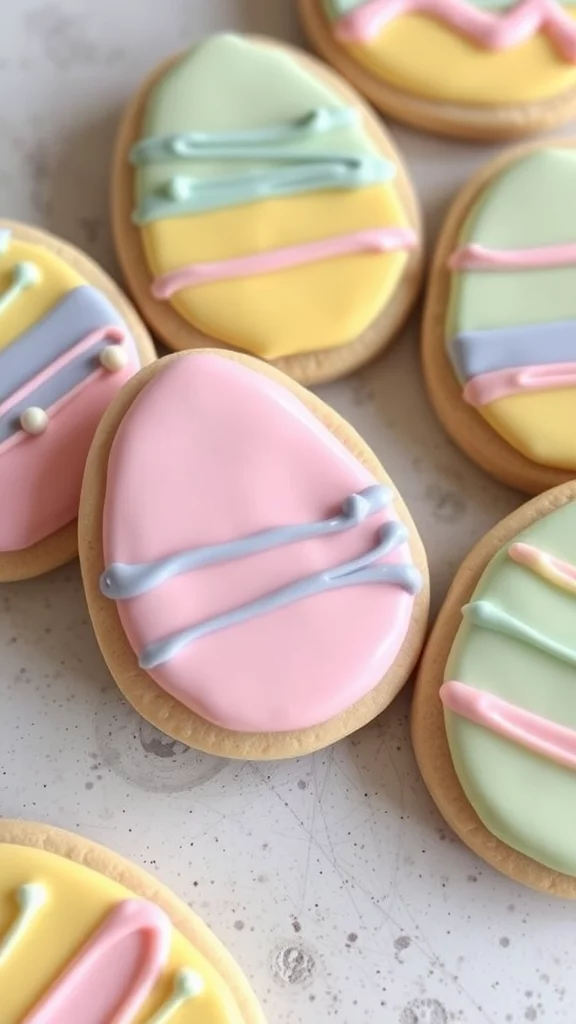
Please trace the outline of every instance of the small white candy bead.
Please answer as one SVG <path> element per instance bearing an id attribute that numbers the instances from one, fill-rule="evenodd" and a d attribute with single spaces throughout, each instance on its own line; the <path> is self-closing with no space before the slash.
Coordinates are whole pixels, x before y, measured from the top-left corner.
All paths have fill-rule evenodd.
<path id="1" fill-rule="evenodd" d="M 102 366 L 107 370 L 111 372 L 116 372 L 122 369 L 127 365 L 128 357 L 124 348 L 120 345 L 109 345 L 101 350 L 99 358 Z"/>
<path id="2" fill-rule="evenodd" d="M 33 406 L 26 409 L 22 414 L 20 418 L 20 423 L 23 430 L 32 435 L 39 435 L 45 431 L 49 422 L 47 413 L 42 408 Z"/>

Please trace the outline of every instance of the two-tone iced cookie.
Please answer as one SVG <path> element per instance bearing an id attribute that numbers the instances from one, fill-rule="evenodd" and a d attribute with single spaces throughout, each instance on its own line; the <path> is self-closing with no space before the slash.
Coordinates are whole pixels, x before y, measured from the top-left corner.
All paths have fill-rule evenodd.
<path id="1" fill-rule="evenodd" d="M 500 523 L 476 546 L 459 571 L 441 611 L 422 660 L 413 706 L 412 736 L 423 777 L 443 816 L 468 846 L 496 868 L 529 886 L 566 897 L 576 897 L 576 821 L 573 811 L 576 789 L 576 484 L 572 482 L 541 495 Z"/>
<path id="2" fill-rule="evenodd" d="M 302 52 L 275 41 L 224 35 L 210 38 L 156 70 L 126 110 L 118 141 L 113 176 L 113 215 L 116 243 L 125 278 L 144 317 L 170 348 L 178 350 L 221 344 L 273 362 L 303 383 L 309 384 L 346 374 L 376 355 L 398 331 L 416 297 L 421 270 L 421 232 L 416 198 L 394 144 L 367 106 L 339 77 Z"/>
<path id="3" fill-rule="evenodd" d="M 84 464 L 94 431 L 105 408 L 131 375 L 156 357 L 152 343 L 141 321 L 115 284 L 94 262 L 74 248 L 44 232 L 19 224 L 0 220 L 0 582 L 38 575 L 72 558 L 77 551 L 76 520 Z"/>
<path id="4" fill-rule="evenodd" d="M 101 424 L 87 464 L 79 521 L 81 566 L 90 612 L 101 650 L 121 690 L 142 715 L 170 735 L 196 748 L 238 758 L 286 758 L 324 747 L 363 725 L 384 709 L 409 676 L 423 642 L 428 610 L 428 580 L 424 551 L 407 509 L 380 463 L 354 430 L 318 399 L 268 364 L 238 354 L 206 350 L 174 355 L 146 369 L 126 387 Z"/>
<path id="5" fill-rule="evenodd" d="M 382 111 L 417 127 L 440 134 L 475 139 L 496 139 L 523 136 L 571 119 L 576 111 L 576 5 L 565 0 L 299 0 L 304 25 L 315 48 Z"/>
<path id="6" fill-rule="evenodd" d="M 150 876 L 108 850 L 82 838 L 45 825 L 0 821 L 0 983 L 2 1024 L 256 1024 L 264 1024 L 264 1017 L 250 988 L 235 961 L 190 908 Z"/>
<path id="7" fill-rule="evenodd" d="M 441 234 L 431 272 L 423 326 L 423 363 L 428 389 L 438 415 L 456 443 L 493 476 L 529 493 L 538 493 L 576 475 L 576 203 L 576 144 L 560 142 L 505 152 L 475 177 L 458 197 Z"/>

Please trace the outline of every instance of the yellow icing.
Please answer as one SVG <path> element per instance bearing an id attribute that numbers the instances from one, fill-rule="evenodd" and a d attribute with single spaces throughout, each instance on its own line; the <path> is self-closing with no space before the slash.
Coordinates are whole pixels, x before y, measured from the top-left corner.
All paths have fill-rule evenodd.
<path id="1" fill-rule="evenodd" d="M 12 269 L 17 262 L 31 261 L 38 267 L 41 277 L 39 282 L 28 288 L 0 312 L 0 349 L 5 347 L 18 336 L 44 317 L 54 305 L 62 299 L 67 292 L 85 283 L 85 280 L 59 257 L 40 245 L 24 242 L 12 237 L 6 251 L 0 254 L 0 295 L 4 293 L 12 282 Z"/>
<path id="2" fill-rule="evenodd" d="M 384 27 L 379 36 L 365 44 L 344 44 L 354 58 L 388 83 L 427 99 L 466 104 L 521 104 L 553 97 L 576 86 L 576 66 L 563 59 L 545 35 L 541 33 L 521 45 L 504 52 L 490 52 L 460 35 L 441 21 L 419 14 L 410 14 L 398 18 Z M 576 19 L 576 8 L 566 12 Z"/>
<path id="3" fill-rule="evenodd" d="M 48 900 L 16 947 L 0 964 L 0 1013 L 2 1024 L 19 1024 L 92 934 L 117 902 L 135 896 L 121 885 L 81 865 L 37 849 L 0 844 L 0 938 L 6 933 L 15 916 L 15 893 L 20 886 L 31 881 L 45 885 L 48 891 Z M 169 963 L 142 1012 L 135 1017 L 133 1024 L 143 1024 L 172 993 L 171 981 L 176 970 L 186 966 L 200 973 L 205 983 L 205 991 L 172 1015 L 169 1024 L 242 1024 L 242 1019 L 232 996 L 223 979 L 204 957 L 174 928 Z"/>
<path id="4" fill-rule="evenodd" d="M 533 461 L 558 468 L 576 469 L 576 387 L 538 392 L 516 394 L 490 403 L 479 410 L 492 427 L 512 445 Z"/>
<path id="5" fill-rule="evenodd" d="M 375 320 L 396 287 L 408 257 L 406 252 L 383 254 L 366 253 L 323 261 L 275 273 L 184 289 L 169 300 L 180 314 L 203 332 L 266 358 L 329 348 L 350 342 Z M 394 185 L 380 185 L 349 192 L 324 192 L 267 201 L 206 213 L 151 222 L 141 230 L 147 259 L 154 276 L 191 263 L 220 260 L 288 246 L 368 228 L 409 225 Z"/>

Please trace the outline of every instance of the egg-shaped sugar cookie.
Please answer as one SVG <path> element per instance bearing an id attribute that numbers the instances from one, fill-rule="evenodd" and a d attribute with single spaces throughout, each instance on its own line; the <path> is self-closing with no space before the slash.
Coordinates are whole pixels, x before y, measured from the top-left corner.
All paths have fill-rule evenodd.
<path id="1" fill-rule="evenodd" d="M 165 358 L 130 382 L 104 419 L 92 447 L 83 487 L 79 542 L 83 579 L 92 620 L 103 655 L 120 689 L 141 715 L 176 739 L 202 750 L 229 757 L 256 759 L 291 757 L 319 749 L 359 728 L 384 709 L 409 676 L 423 642 L 428 610 L 427 564 L 421 542 L 401 498 L 380 463 L 354 430 L 325 404 L 271 366 L 243 355 L 215 350 L 198 350 Z"/>
<path id="2" fill-rule="evenodd" d="M 128 379 L 156 356 L 150 337 L 133 308 L 107 274 L 79 250 L 42 231 L 16 222 L 0 221 L 0 583 L 39 575 L 73 558 L 77 551 L 76 520 L 84 465 L 92 437 L 103 411 Z"/>
<path id="3" fill-rule="evenodd" d="M 417 200 L 397 150 L 380 122 L 354 91 L 329 69 L 299 50 L 272 40 L 217 34 L 165 63 L 146 81 L 126 110 L 117 142 L 113 173 L 113 222 L 118 255 L 130 290 L 147 323 L 173 351 L 220 345 L 270 361 L 306 385 L 347 374 L 379 353 L 399 330 L 415 299 L 421 275 L 421 231 Z"/>
<path id="4" fill-rule="evenodd" d="M 298 0 L 304 26 L 316 50 L 352 82 L 382 112 L 414 126 L 437 134 L 480 140 L 513 138 L 544 130 L 571 119 L 576 112 L 576 4 L 562 0 Z"/>
<path id="5" fill-rule="evenodd" d="M 573 812 L 576 788 L 576 484 L 572 482 L 542 494 L 501 522 L 475 547 L 458 572 L 431 635 L 420 668 L 413 705 L 412 734 L 418 762 L 428 788 L 447 822 L 473 851 L 505 874 L 534 888 L 565 897 L 576 897 L 576 819 Z"/>
<path id="6" fill-rule="evenodd" d="M 505 153 L 476 176 L 458 196 L 443 228 L 431 271 L 423 324 L 423 365 L 429 392 L 440 419 L 457 444 L 490 474 L 527 493 L 537 493 L 576 476 L 576 168 L 576 143 L 559 141 L 552 146 L 542 144 Z"/>
<path id="7" fill-rule="evenodd" d="M 2 1024 L 266 1024 L 249 984 L 230 955 L 188 905 L 146 873 L 110 851 L 80 837 L 45 825 L 6 820 L 0 823 L 0 963 Z"/>

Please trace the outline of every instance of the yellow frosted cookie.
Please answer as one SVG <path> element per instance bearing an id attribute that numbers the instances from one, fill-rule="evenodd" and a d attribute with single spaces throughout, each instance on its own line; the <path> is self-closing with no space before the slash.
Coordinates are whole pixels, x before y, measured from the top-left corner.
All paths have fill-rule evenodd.
<path id="1" fill-rule="evenodd" d="M 272 362 L 305 384 L 315 383 L 347 373 L 380 352 L 398 331 L 416 297 L 421 271 L 421 232 L 416 197 L 391 138 L 357 95 L 337 76 L 300 51 L 274 41 L 223 35 L 212 37 L 159 68 L 143 86 L 126 111 L 118 139 L 113 175 L 113 220 L 117 249 L 127 282 L 144 317 L 172 350 L 219 344 Z"/>
<path id="2" fill-rule="evenodd" d="M 565 0 L 299 0 L 303 23 L 314 46 L 384 113 L 438 134 L 482 140 L 511 138 L 546 129 L 570 119 L 576 111 L 576 4 Z"/>

